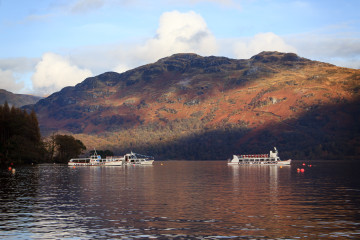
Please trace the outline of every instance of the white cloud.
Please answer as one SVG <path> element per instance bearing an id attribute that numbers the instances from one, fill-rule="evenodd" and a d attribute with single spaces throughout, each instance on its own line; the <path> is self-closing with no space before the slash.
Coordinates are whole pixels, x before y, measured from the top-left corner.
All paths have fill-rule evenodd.
<path id="1" fill-rule="evenodd" d="M 11 92 L 16 93 L 24 87 L 24 86 L 23 82 L 17 82 L 17 78 L 14 75 L 12 71 L 8 70 L 4 70 L 0 69 L 0 89 L 4 89 Z"/>
<path id="2" fill-rule="evenodd" d="M 33 58 L 20 57 L 16 58 L 8 58 L 0 59 L 0 69 L 5 70 L 9 70 L 16 73 L 24 73 L 32 71 L 36 65 L 36 63 L 40 60 L 37 58 Z"/>
<path id="3" fill-rule="evenodd" d="M 288 52 L 292 52 L 296 53 L 297 51 L 293 46 L 289 45 L 279 36 L 271 32 L 266 33 L 261 33 L 256 35 L 249 40 L 245 40 L 239 41 L 234 44 L 234 53 L 237 58 L 247 59 L 263 51 L 271 51 Z"/>
<path id="4" fill-rule="evenodd" d="M 33 76 L 32 75 L 32 80 L 34 91 L 43 93 L 44 94 L 48 94 L 59 90 L 64 87 L 69 86 L 73 86 L 78 83 L 82 82 L 86 78 L 92 76 L 92 71 L 85 69 L 81 69 L 76 66 L 71 64 L 68 60 L 61 56 L 53 53 L 46 53 L 42 56 L 42 60 L 37 64 L 35 72 Z"/>
<path id="5" fill-rule="evenodd" d="M 331 63 L 340 66 L 348 67 L 353 68 L 360 68 L 360 39 L 352 36 L 348 37 L 337 38 L 329 35 L 311 34 L 303 34 L 301 35 L 296 35 L 288 38 L 292 43 L 298 50 L 299 55 L 308 58 L 316 60 Z"/>
<path id="6" fill-rule="evenodd" d="M 126 65 L 122 64 L 117 65 L 113 70 L 113 71 L 120 73 L 122 73 L 126 71 L 132 69 Z"/>
<path id="7" fill-rule="evenodd" d="M 140 56 L 149 61 L 153 61 L 172 54 L 182 52 L 190 52 L 197 53 L 201 55 L 209 55 L 217 53 L 217 44 L 215 38 L 208 28 L 206 23 L 200 15 L 192 11 L 185 13 L 183 13 L 176 11 L 171 12 L 165 12 L 160 18 L 156 36 L 154 38 L 150 39 L 142 46 L 137 49 L 137 55 Z"/>
<path id="8" fill-rule="evenodd" d="M 118 72 L 123 72 L 138 66 L 156 61 L 161 58 L 169 56 L 176 53 L 182 53 L 187 52 L 196 53 L 204 56 L 216 54 L 218 48 L 217 43 L 215 38 L 208 28 L 206 23 L 200 15 L 192 11 L 184 13 L 176 11 L 162 13 L 160 18 L 158 27 L 155 36 L 138 42 L 123 42 L 116 44 L 97 46 L 90 46 L 72 51 L 71 58 L 72 62 L 79 66 L 83 66 L 87 68 L 92 69 L 94 73 L 99 74 L 110 70 Z"/>
<path id="9" fill-rule="evenodd" d="M 35 58 L 18 57 L 16 58 L 8 58 L 0 59 L 0 88 L 2 88 L 12 92 L 17 93 L 27 92 L 31 91 L 31 87 L 28 80 L 29 76 L 35 67 L 39 59 Z"/>

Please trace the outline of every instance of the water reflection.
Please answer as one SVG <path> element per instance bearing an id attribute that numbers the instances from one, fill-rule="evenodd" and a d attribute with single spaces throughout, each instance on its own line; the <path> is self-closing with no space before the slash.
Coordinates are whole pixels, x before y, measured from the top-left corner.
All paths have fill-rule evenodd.
<path id="1" fill-rule="evenodd" d="M 354 238 L 360 234 L 358 227 L 360 223 L 359 182 L 356 172 L 343 165 L 328 166 L 321 163 L 301 173 L 296 172 L 297 165 L 284 167 L 274 166 L 228 166 L 223 162 L 194 162 L 177 161 L 171 162 L 156 163 L 152 166 L 100 167 L 72 167 L 56 165 L 44 165 L 17 169 L 16 174 L 12 175 L 4 171 L 0 173 L 1 195 L 0 238 L 39 239 L 79 238 L 83 239 L 106 238 L 120 239 L 156 237 L 166 239 L 241 238 L 254 238 L 261 239 L 276 238 L 283 239 L 306 238 Z"/>

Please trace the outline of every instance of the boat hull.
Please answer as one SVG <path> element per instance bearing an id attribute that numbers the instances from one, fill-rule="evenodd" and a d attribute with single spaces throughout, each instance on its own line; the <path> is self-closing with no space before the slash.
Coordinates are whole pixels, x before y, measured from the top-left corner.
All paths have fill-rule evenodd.
<path id="1" fill-rule="evenodd" d="M 120 166 L 124 165 L 123 161 L 114 161 L 110 162 L 105 162 L 104 166 Z"/>
<path id="2" fill-rule="evenodd" d="M 154 161 L 155 160 L 147 160 L 143 162 L 141 162 L 141 165 L 152 165 Z"/>
<path id="3" fill-rule="evenodd" d="M 288 160 L 280 161 L 277 163 L 280 165 L 291 165 L 291 159 Z"/>
<path id="4" fill-rule="evenodd" d="M 125 165 L 152 165 L 154 161 L 155 160 L 147 160 L 141 159 L 137 159 L 137 160 L 129 162 L 126 162 Z"/>

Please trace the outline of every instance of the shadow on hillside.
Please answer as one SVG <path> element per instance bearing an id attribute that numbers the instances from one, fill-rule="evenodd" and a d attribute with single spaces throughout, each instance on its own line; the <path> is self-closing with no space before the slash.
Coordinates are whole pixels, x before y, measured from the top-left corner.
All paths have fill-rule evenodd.
<path id="1" fill-rule="evenodd" d="M 153 145 L 144 149 L 139 148 L 138 151 L 145 151 L 154 155 L 159 159 L 213 160 L 224 160 L 231 157 L 234 154 L 266 153 L 275 146 L 279 149 L 280 157 L 284 159 L 359 159 L 360 153 L 360 101 L 358 101 L 329 106 L 320 106 L 316 107 L 302 116 L 296 119 L 287 120 L 260 130 L 252 130 L 241 128 L 220 129 L 211 130 L 195 135 L 175 140 L 170 143 Z"/>

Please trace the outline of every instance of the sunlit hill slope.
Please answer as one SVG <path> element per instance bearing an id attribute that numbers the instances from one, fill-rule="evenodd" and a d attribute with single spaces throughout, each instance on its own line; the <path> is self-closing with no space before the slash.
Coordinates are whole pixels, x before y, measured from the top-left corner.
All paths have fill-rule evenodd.
<path id="1" fill-rule="evenodd" d="M 38 115 L 42 131 L 47 134 L 60 130 L 70 132 L 83 141 L 88 148 L 110 149 L 120 154 L 130 150 L 153 155 L 163 159 L 227 159 L 234 153 L 264 153 L 274 146 L 278 148 L 282 158 L 309 159 L 359 158 L 360 150 L 359 124 L 360 120 L 359 94 L 360 84 L 360 70 L 336 67 L 330 64 L 308 60 L 291 53 L 263 52 L 246 60 L 239 60 L 222 57 L 204 57 L 194 54 L 177 54 L 161 59 L 154 63 L 139 67 L 121 74 L 109 72 L 85 80 L 74 87 L 68 87 L 38 102 L 34 107 Z"/>

